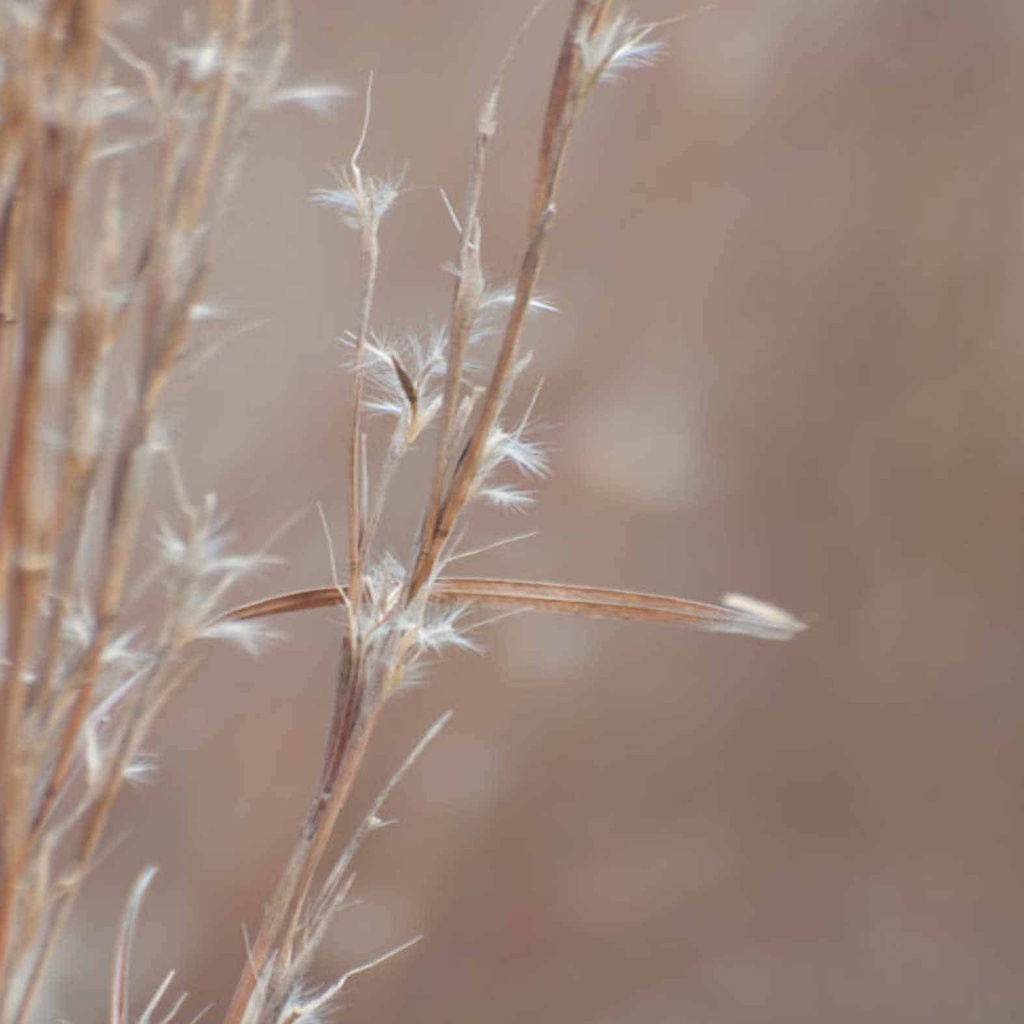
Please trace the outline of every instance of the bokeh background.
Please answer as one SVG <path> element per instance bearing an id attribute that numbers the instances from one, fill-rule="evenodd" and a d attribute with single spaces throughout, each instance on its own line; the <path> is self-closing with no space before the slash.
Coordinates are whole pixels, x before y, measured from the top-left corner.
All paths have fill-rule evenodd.
<path id="1" fill-rule="evenodd" d="M 653 590 L 711 601 L 731 589 L 767 598 L 809 619 L 812 629 L 788 646 L 639 625 L 519 617 L 485 630 L 486 657 L 449 657 L 389 710 L 355 803 L 362 808 L 428 724 L 450 706 L 456 717 L 388 803 L 398 825 L 373 835 L 357 863 L 356 904 L 339 919 L 318 968 L 324 980 L 422 931 L 421 945 L 350 984 L 341 1019 L 389 1022 L 615 1024 L 906 1021 L 1016 1023 L 1024 1010 L 1024 688 L 1021 684 L 1024 496 L 1024 6 L 1014 0 L 722 0 L 662 30 L 669 51 L 657 66 L 601 89 L 586 111 L 567 170 L 543 286 L 561 310 L 530 326 L 552 472 L 529 518 L 479 518 L 479 542 L 534 528 L 540 535 L 488 555 L 466 570 Z M 259 122 L 243 182 L 221 234 L 211 298 L 231 314 L 212 334 L 253 324 L 173 396 L 169 414 L 193 491 L 216 490 L 249 548 L 318 499 L 341 537 L 347 390 L 339 335 L 356 320 L 357 239 L 309 196 L 352 151 L 367 73 L 376 73 L 366 167 L 400 172 L 412 188 L 386 222 L 377 329 L 418 330 L 445 317 L 456 240 L 437 190 L 462 195 L 477 103 L 530 2 L 297 2 L 292 80 L 341 81 L 358 95 L 326 121 L 283 110 Z M 173 966 L 195 1012 L 210 1001 L 222 1010 L 244 958 L 243 925 L 252 933 L 314 784 L 338 652 L 338 617 L 322 611 L 288 621 L 287 639 L 258 661 L 218 651 L 173 703 L 157 743 L 159 778 L 123 800 L 113 848 L 81 904 L 44 1018 L 93 1019 L 125 888 L 143 863 L 162 866 L 145 911 L 135 972 L 139 996 Z M 536 20 L 509 75 L 484 207 L 484 259 L 497 280 L 513 274 L 543 100 L 568 3 L 557 0 Z M 277 545 L 286 560 L 241 597 L 330 581 L 324 538 L 311 511 Z M 403 479 L 389 535 L 403 552 L 414 530 L 423 477 Z M 654 20 L 688 12 L 685 5 L 648 0 L 637 13 Z"/>

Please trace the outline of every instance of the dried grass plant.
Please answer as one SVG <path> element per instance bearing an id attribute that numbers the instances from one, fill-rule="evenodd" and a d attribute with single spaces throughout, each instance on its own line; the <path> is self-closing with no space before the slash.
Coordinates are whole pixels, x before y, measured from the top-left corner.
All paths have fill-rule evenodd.
<path id="1" fill-rule="evenodd" d="M 267 616 L 332 604 L 343 610 L 342 655 L 319 781 L 222 1020 L 227 1024 L 322 1020 L 352 971 L 323 991 L 308 988 L 311 961 L 349 885 L 351 859 L 401 773 L 444 723 L 430 729 L 333 864 L 324 864 L 330 838 L 385 705 L 425 655 L 466 643 L 466 626 L 482 613 L 520 611 L 651 620 L 774 639 L 789 638 L 801 623 L 767 605 L 736 597 L 719 607 L 640 593 L 514 580 L 451 576 L 453 559 L 468 553 L 465 513 L 477 501 L 519 509 L 530 497 L 503 478 L 505 469 L 536 477 L 545 470 L 543 449 L 530 436 L 530 416 L 510 416 L 510 397 L 530 364 L 523 337 L 556 210 L 555 199 L 573 127 L 598 82 L 657 56 L 651 28 L 614 11 L 610 0 L 575 0 L 550 87 L 519 274 L 508 289 L 486 280 L 481 252 L 480 206 L 489 144 L 495 133 L 503 64 L 484 100 L 462 210 L 449 209 L 459 237 L 449 322 L 422 338 L 391 343 L 373 332 L 381 220 L 402 193 L 398 180 L 370 175 L 361 165 L 362 137 L 333 187 L 315 195 L 355 231 L 361 251 L 360 312 L 351 334 L 350 426 L 346 442 L 348 509 L 342 567 L 332 566 L 331 585 L 225 610 L 228 589 L 266 559 L 230 551 L 215 500 L 191 500 L 159 417 L 169 381 L 206 357 L 190 330 L 202 316 L 210 240 L 237 179 L 252 117 L 274 103 L 296 101 L 319 107 L 336 95 L 326 88 L 281 88 L 290 24 L 283 4 L 260 10 L 252 0 L 211 0 L 161 61 L 138 57 L 105 0 L 11 0 L 4 8 L 0 161 L 0 452 L 3 462 L 0 550 L 3 637 L 0 780 L 3 814 L 0 896 L 0 1023 L 26 1024 L 75 899 L 97 859 L 113 805 L 123 784 L 145 768 L 139 752 L 173 690 L 196 664 L 195 642 L 218 637 L 258 650 Z M 417 452 L 433 461 L 420 527 L 405 558 L 383 551 L 378 539 L 397 467 Z M 135 920 L 151 871 L 132 890 L 113 960 L 109 1020 L 128 1021 L 128 962 Z M 145 565 L 148 485 L 155 470 L 168 476 L 178 505 L 160 520 L 157 564 Z M 137 1019 L 168 1020 L 181 1003 L 165 1008 L 169 976 Z M 148 177 L 147 203 L 125 207 L 124 179 Z M 390 421 L 388 439 L 375 445 L 370 413 Z"/>

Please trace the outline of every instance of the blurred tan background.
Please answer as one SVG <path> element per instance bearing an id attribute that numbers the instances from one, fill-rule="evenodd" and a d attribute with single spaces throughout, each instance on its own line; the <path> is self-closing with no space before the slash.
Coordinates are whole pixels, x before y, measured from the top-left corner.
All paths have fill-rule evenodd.
<path id="1" fill-rule="evenodd" d="M 388 804 L 400 824 L 372 836 L 357 864 L 359 903 L 339 919 L 321 965 L 323 980 L 422 931 L 426 941 L 347 988 L 341 1019 L 379 1022 L 616 1024 L 906 1021 L 1016 1023 L 1024 1010 L 1024 688 L 1021 684 L 1024 523 L 1024 7 L 1015 0 L 725 0 L 662 31 L 670 52 L 656 67 L 601 90 L 587 110 L 567 172 L 543 288 L 562 311 L 531 326 L 553 472 L 529 518 L 480 518 L 478 540 L 537 527 L 541 536 L 491 554 L 466 570 L 640 588 L 712 601 L 731 588 L 766 598 L 810 619 L 813 628 L 789 646 L 644 626 L 521 617 L 485 630 L 486 657 L 450 657 L 390 710 L 358 795 L 361 808 L 432 719 L 451 706 L 456 717 Z M 259 661 L 217 652 L 172 706 L 159 742 L 159 780 L 124 800 L 114 848 L 83 905 L 46 1018 L 92 1019 L 79 993 L 100 985 L 124 891 L 141 864 L 162 865 L 145 913 L 135 973 L 139 997 L 175 966 L 192 1010 L 225 1003 L 244 958 L 242 925 L 252 933 L 314 783 L 338 650 L 337 618 L 324 611 L 287 622 L 288 638 Z M 260 321 L 174 396 L 171 415 L 193 490 L 217 490 L 248 547 L 319 498 L 341 536 L 347 388 L 338 336 L 355 322 L 357 239 L 308 197 L 350 153 L 362 113 L 358 96 L 326 121 L 282 110 L 259 123 L 243 185 L 222 234 L 211 299 L 231 312 L 229 327 Z M 412 190 L 385 223 L 378 329 L 420 329 L 445 316 L 456 240 L 435 188 L 461 197 L 477 103 L 530 2 L 298 2 L 292 80 L 337 80 L 360 93 L 370 70 L 376 74 L 367 167 L 405 171 Z M 512 275 L 543 98 L 568 1 L 552 3 L 529 34 L 509 77 L 485 204 L 485 261 L 499 279 Z M 288 562 L 252 586 L 251 596 L 330 581 L 322 532 L 312 512 L 279 545 Z M 422 480 L 407 479 L 391 533 L 401 552 L 410 541 Z M 680 14 L 679 5 L 649 0 L 637 12 L 654 20 Z"/>

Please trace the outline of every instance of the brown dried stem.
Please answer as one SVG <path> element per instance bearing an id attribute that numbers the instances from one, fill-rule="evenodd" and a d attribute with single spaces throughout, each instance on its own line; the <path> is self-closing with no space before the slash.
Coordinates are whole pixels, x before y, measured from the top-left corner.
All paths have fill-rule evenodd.
<path id="1" fill-rule="evenodd" d="M 507 397 L 507 390 L 516 361 L 521 335 L 540 269 L 548 230 L 554 213 L 553 199 L 568 140 L 579 106 L 577 41 L 582 29 L 607 7 L 610 0 L 576 0 L 563 41 L 548 99 L 543 129 L 526 246 L 521 264 L 513 303 L 479 416 L 454 469 L 452 478 L 425 533 L 408 586 L 408 602 L 412 601 L 433 573 L 456 520 L 466 505 L 477 476 L 484 451 Z"/>
<path id="2" fill-rule="evenodd" d="M 784 619 L 768 615 L 768 605 L 760 616 L 753 610 L 702 603 L 669 596 L 632 591 L 532 581 L 486 578 L 442 578 L 435 579 L 429 591 L 429 602 L 439 605 L 465 605 L 473 607 L 669 623 L 708 632 L 730 632 L 770 639 L 788 639 L 805 627 L 790 617 Z M 240 621 L 339 605 L 345 601 L 345 593 L 335 586 L 293 592 L 254 602 L 224 613 L 223 620 Z"/>

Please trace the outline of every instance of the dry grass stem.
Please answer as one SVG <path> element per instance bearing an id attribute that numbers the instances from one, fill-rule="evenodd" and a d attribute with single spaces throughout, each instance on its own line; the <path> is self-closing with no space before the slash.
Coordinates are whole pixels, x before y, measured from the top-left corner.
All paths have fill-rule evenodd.
<path id="1" fill-rule="evenodd" d="M 661 595 L 611 589 L 505 579 L 443 578 L 436 579 L 430 590 L 429 600 L 438 605 L 476 607 L 567 614 L 588 617 L 671 623 L 702 631 L 740 634 L 767 639 L 787 640 L 806 628 L 805 624 L 771 605 L 740 595 L 726 595 L 722 607 Z M 326 587 L 294 592 L 254 602 L 224 613 L 225 621 L 242 621 L 343 604 L 346 598 L 346 588 Z"/>
<path id="2" fill-rule="evenodd" d="M 515 416 L 509 408 L 530 359 L 523 342 L 530 313 L 552 307 L 537 294 L 569 142 L 595 84 L 658 55 L 651 26 L 634 22 L 607 0 L 574 0 L 548 93 L 523 245 L 512 286 L 499 287 L 484 273 L 481 202 L 506 68 L 521 34 L 501 63 L 479 111 L 472 162 L 457 225 L 458 253 L 448 323 L 422 337 L 383 339 L 374 329 L 383 219 L 402 194 L 401 181 L 367 172 L 363 152 L 372 125 L 369 83 L 360 135 L 335 185 L 314 195 L 358 235 L 360 262 L 347 437 L 345 580 L 322 586 L 224 610 L 231 587 L 268 560 L 262 553 L 234 555 L 215 497 L 192 498 L 160 420 L 171 382 L 209 357 L 192 329 L 204 316 L 211 241 L 238 178 L 251 119 L 277 102 L 326 109 L 342 92 L 331 85 L 281 87 L 291 32 L 288 11 L 280 0 L 211 0 L 163 61 L 148 57 L 105 0 L 49 0 L 7 5 L 3 15 L 0 146 L 0 628 L 4 637 L 0 699 L 0 1024 L 27 1023 L 78 892 L 94 866 L 122 783 L 145 773 L 142 749 L 169 697 L 193 669 L 200 640 L 228 639 L 253 652 L 269 637 L 260 619 L 325 606 L 342 607 L 341 656 L 319 777 L 224 1014 L 223 1024 L 309 1024 L 322 1018 L 350 978 L 407 949 L 411 942 L 351 970 L 317 993 L 308 988 L 314 958 L 351 885 L 351 862 L 395 785 L 448 719 L 435 723 L 381 793 L 338 859 L 324 863 L 335 828 L 389 699 L 418 661 L 449 647 L 469 647 L 468 620 L 480 611 L 526 611 L 670 623 L 695 629 L 787 640 L 804 626 L 780 609 L 732 594 L 719 606 L 624 590 L 450 575 L 453 562 L 469 556 L 467 513 L 478 502 L 522 509 L 530 497 L 502 475 L 540 476 L 547 470 L 543 451 L 530 434 L 532 407 Z M 381 536 L 399 469 L 429 439 L 432 465 L 418 529 L 404 562 L 382 549 Z M 131 891 L 113 955 L 110 1024 L 128 1024 L 130 950 L 150 868 Z M 155 473 L 169 481 L 176 508 L 159 518 L 155 561 L 139 541 L 154 532 L 148 494 Z M 172 981 L 168 974 L 137 1019 L 154 1022 Z M 134 594 L 156 590 L 162 584 L 158 612 L 142 619 Z M 127 111 L 144 112 L 146 129 L 128 128 Z M 391 433 L 378 439 L 371 416 L 388 419 Z"/>
<path id="3" fill-rule="evenodd" d="M 0 708 L 3 866 L 0 878 L 0 1022 L 25 1022 L 78 890 L 93 864 L 117 795 L 166 699 L 194 663 L 189 649 L 213 620 L 211 597 L 257 563 L 217 561 L 219 521 L 212 501 L 193 507 L 178 488 L 184 535 L 163 547 L 165 599 L 159 622 L 135 623 L 125 600 L 146 516 L 146 496 L 154 458 L 161 453 L 160 404 L 186 353 L 207 270 L 210 237 L 234 178 L 234 159 L 223 159 L 225 143 L 236 142 L 253 113 L 271 100 L 288 38 L 280 11 L 258 31 L 249 2 L 210 4 L 205 31 L 174 49 L 163 70 L 137 57 L 113 29 L 114 10 L 101 0 L 64 0 L 50 4 L 8 4 L 3 14 L 3 120 L 0 126 L 0 294 L 2 298 L 0 573 L 4 651 Z M 129 174 L 139 185 L 150 176 L 149 198 L 125 218 L 124 183 Z M 127 109 L 147 111 L 148 131 L 133 137 L 122 118 Z M 251 72 L 258 51 L 262 73 Z"/>

